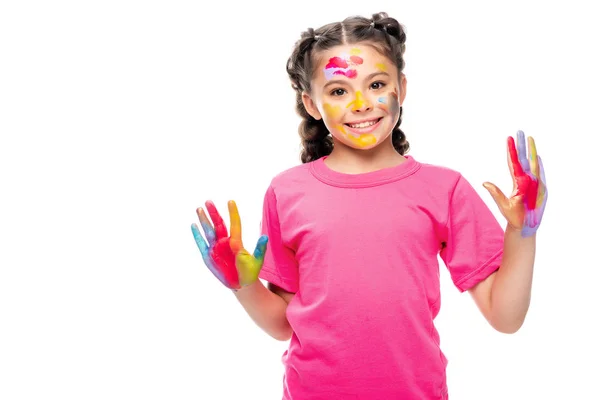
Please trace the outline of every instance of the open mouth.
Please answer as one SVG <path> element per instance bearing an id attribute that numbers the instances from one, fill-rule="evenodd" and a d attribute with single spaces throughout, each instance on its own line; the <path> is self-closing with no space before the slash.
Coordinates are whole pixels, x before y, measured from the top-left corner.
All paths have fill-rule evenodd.
<path id="1" fill-rule="evenodd" d="M 379 126 L 381 121 L 383 117 L 362 121 L 354 123 L 348 123 L 344 124 L 349 130 L 355 133 L 360 134 L 364 134 L 369 133 L 375 130 Z"/>

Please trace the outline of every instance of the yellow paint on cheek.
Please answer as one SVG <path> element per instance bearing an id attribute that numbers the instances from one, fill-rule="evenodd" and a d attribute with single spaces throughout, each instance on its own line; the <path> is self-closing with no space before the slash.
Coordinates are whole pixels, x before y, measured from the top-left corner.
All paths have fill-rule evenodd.
<path id="1" fill-rule="evenodd" d="M 355 95 L 355 99 L 348 104 L 347 107 L 348 108 L 352 107 L 353 112 L 354 111 L 358 110 L 361 108 L 365 105 L 365 101 L 364 96 L 363 96 L 361 91 L 357 91 Z"/>
<path id="2" fill-rule="evenodd" d="M 377 66 L 375 67 L 381 71 L 386 72 L 387 70 L 387 68 L 385 64 L 383 63 L 378 63 L 374 66 Z"/>
<path id="3" fill-rule="evenodd" d="M 332 106 L 331 104 L 325 103 L 324 102 L 323 108 L 324 106 L 324 111 L 327 118 L 338 118 L 341 114 L 342 111 L 340 106 Z"/>

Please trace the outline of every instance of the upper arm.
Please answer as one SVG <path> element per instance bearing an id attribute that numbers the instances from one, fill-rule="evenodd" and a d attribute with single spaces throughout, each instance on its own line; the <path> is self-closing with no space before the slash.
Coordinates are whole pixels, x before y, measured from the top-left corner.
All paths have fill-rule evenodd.
<path id="1" fill-rule="evenodd" d="M 288 305 L 295 295 L 295 293 L 292 293 L 285 290 L 274 284 L 269 282 L 268 285 L 268 289 L 274 293 L 278 295 L 284 299 Z"/>
<path id="2" fill-rule="evenodd" d="M 289 246 L 284 238 L 285 234 L 285 224 L 281 223 L 278 208 L 278 201 L 272 185 L 266 190 L 263 207 L 263 216 L 261 222 L 261 234 L 268 237 L 268 242 L 266 248 L 262 267 L 259 273 L 259 278 L 275 285 L 282 290 L 278 291 L 278 295 L 283 290 L 285 294 L 294 293 L 298 291 L 299 280 L 298 265 L 295 255 L 295 251 Z"/>
<path id="3" fill-rule="evenodd" d="M 488 322 L 491 320 L 491 289 L 497 273 L 497 271 L 491 274 L 486 278 L 478 283 L 474 286 L 468 290 L 474 301 L 481 312 Z"/>
<path id="4" fill-rule="evenodd" d="M 440 255 L 446 266 L 456 287 L 462 292 L 469 290 L 488 278 L 492 273 L 498 269 L 502 259 L 504 236 L 504 231 L 487 205 L 472 186 L 463 176 L 459 175 L 458 179 L 449 194 L 449 199 L 447 221 L 440 239 L 446 245 L 440 250 Z"/>

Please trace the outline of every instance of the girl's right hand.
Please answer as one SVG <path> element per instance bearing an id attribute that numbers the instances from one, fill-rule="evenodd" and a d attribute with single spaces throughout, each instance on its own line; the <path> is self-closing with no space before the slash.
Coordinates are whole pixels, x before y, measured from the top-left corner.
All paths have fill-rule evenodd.
<path id="1" fill-rule="evenodd" d="M 258 280 L 258 276 L 263 264 L 268 238 L 263 234 L 259 239 L 253 255 L 249 254 L 243 247 L 241 236 L 241 221 L 235 201 L 228 201 L 230 217 L 231 236 L 228 237 L 226 226 L 212 201 L 207 201 L 205 205 L 214 224 L 214 228 L 201 207 L 196 210 L 208 243 L 204 240 L 195 222 L 191 227 L 197 245 L 202 255 L 204 262 L 211 272 L 229 289 L 236 290 L 253 283 Z"/>

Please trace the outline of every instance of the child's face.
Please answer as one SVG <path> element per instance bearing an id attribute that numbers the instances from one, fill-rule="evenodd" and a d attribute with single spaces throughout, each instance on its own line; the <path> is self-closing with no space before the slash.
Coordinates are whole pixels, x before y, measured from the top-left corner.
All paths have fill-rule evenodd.
<path id="1" fill-rule="evenodd" d="M 334 138 L 353 148 L 360 149 L 373 148 L 389 137 L 398 120 L 400 107 L 404 99 L 406 91 L 406 79 L 404 75 L 399 81 L 397 66 L 371 46 L 362 44 L 338 46 L 318 54 L 320 61 L 315 72 L 310 95 L 305 92 L 303 99 L 305 106 L 310 114 L 317 119 L 323 118 L 324 123 Z"/>

